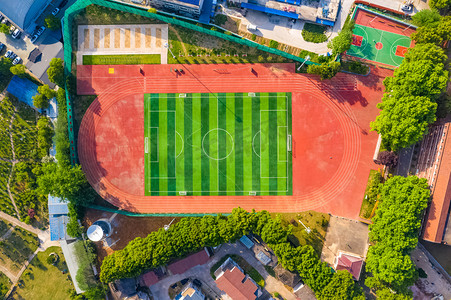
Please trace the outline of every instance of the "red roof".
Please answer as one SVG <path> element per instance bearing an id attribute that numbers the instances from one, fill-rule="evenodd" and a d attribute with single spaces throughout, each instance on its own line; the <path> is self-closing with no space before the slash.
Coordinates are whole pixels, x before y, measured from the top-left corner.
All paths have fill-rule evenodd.
<path id="1" fill-rule="evenodd" d="M 153 270 L 142 275 L 141 278 L 146 286 L 150 286 L 155 284 L 159 282 L 159 278 L 158 277 Z"/>
<path id="2" fill-rule="evenodd" d="M 181 274 L 194 267 L 198 265 L 200 265 L 204 264 L 208 261 L 209 257 L 206 251 L 204 249 L 200 251 L 185 258 L 180 260 L 173 263 L 168 266 L 168 270 L 174 275 L 177 274 Z"/>
<path id="3" fill-rule="evenodd" d="M 440 145 L 440 148 L 436 151 L 442 152 L 441 155 L 437 155 L 436 161 L 439 160 L 439 165 L 436 172 L 437 172 L 436 179 L 433 189 L 432 200 L 429 207 L 423 232 L 423 239 L 441 244 L 451 200 L 451 144 L 450 133 L 448 135 L 449 123 L 445 125 L 443 141 Z"/>
<path id="4" fill-rule="evenodd" d="M 246 276 L 236 266 L 232 270 L 228 269 L 224 271 L 222 275 L 216 279 L 216 283 L 219 289 L 223 291 L 234 300 L 253 300 L 257 299 L 256 292 L 258 288 L 252 281 L 247 278 L 245 279 Z"/>
<path id="5" fill-rule="evenodd" d="M 335 268 L 337 271 L 340 270 L 345 270 L 349 271 L 354 278 L 355 280 L 359 280 L 360 275 L 363 264 L 363 259 L 359 257 L 347 254 L 340 252 L 336 263 Z"/>

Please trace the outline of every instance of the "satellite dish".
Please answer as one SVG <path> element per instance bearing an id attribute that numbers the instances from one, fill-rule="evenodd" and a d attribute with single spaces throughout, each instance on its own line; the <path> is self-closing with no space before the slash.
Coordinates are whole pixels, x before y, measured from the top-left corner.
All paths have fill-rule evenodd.
<path id="1" fill-rule="evenodd" d="M 92 225 L 88 228 L 87 233 L 88 237 L 91 241 L 95 242 L 99 241 L 103 238 L 104 234 L 103 230 L 102 229 L 99 225 Z"/>

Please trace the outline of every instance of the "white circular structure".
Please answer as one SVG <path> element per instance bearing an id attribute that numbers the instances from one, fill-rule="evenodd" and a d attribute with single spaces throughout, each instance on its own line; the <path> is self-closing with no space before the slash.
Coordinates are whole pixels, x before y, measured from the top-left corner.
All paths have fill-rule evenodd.
<path id="1" fill-rule="evenodd" d="M 104 233 L 101 226 L 93 224 L 88 228 L 87 233 L 89 239 L 94 242 L 98 242 L 99 241 L 103 238 L 104 234 Z"/>

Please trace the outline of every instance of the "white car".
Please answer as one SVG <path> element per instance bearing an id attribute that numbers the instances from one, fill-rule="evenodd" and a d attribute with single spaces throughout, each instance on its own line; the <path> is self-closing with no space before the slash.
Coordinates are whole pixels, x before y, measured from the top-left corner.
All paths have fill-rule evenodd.
<path id="1" fill-rule="evenodd" d="M 56 16 L 60 10 L 57 6 L 51 13 L 53 16 Z"/>
<path id="2" fill-rule="evenodd" d="M 17 56 L 13 61 L 12 64 L 15 65 L 19 64 L 22 60 L 21 58 Z"/>
<path id="3" fill-rule="evenodd" d="M 30 40 L 32 44 L 33 43 L 37 40 L 39 36 L 38 35 L 34 35 Z"/>
<path id="4" fill-rule="evenodd" d="M 13 51 L 12 50 L 8 50 L 5 54 L 4 56 L 5 58 L 9 58 L 13 53 Z"/>
<path id="5" fill-rule="evenodd" d="M 16 39 L 19 38 L 19 37 L 21 33 L 22 32 L 18 29 L 15 29 L 13 33 L 12 32 L 12 37 Z"/>

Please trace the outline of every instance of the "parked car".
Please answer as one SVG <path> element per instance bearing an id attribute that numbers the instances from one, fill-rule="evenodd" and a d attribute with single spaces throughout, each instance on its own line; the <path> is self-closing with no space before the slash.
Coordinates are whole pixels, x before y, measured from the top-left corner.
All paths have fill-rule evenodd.
<path id="1" fill-rule="evenodd" d="M 8 50 L 5 54 L 4 57 L 7 58 L 11 58 L 9 57 L 13 54 L 12 50 Z"/>
<path id="2" fill-rule="evenodd" d="M 33 43 L 37 40 L 39 36 L 37 35 L 33 35 L 31 39 L 30 38 L 31 43 Z"/>
<path id="3" fill-rule="evenodd" d="M 408 12 L 412 11 L 412 5 L 402 5 L 401 8 L 403 11 Z"/>
<path id="4" fill-rule="evenodd" d="M 17 56 L 12 62 L 13 65 L 15 65 L 19 64 L 22 60 L 21 58 Z"/>
<path id="5" fill-rule="evenodd" d="M 47 28 L 44 26 L 42 26 L 37 30 L 36 35 L 40 36 L 45 30 Z"/>
<path id="6" fill-rule="evenodd" d="M 0 52 L 4 50 L 3 49 L 5 48 L 5 45 L 4 44 L 0 42 Z"/>
<path id="7" fill-rule="evenodd" d="M 0 20 L 1 22 L 4 18 L 4 17 L 1 13 L 0 15 Z"/>
<path id="8" fill-rule="evenodd" d="M 0 22 L 3 24 L 9 25 L 8 24 L 9 22 L 7 18 L 5 18 Z"/>
<path id="9" fill-rule="evenodd" d="M 57 7 L 50 13 L 54 16 L 56 16 L 60 10 L 61 9 Z"/>
<path id="10" fill-rule="evenodd" d="M 16 39 L 20 37 L 21 33 L 22 32 L 18 29 L 15 29 L 13 33 L 12 32 L 12 37 Z"/>
<path id="11" fill-rule="evenodd" d="M 17 56 L 18 55 L 13 52 L 9 58 L 12 60 L 14 60 Z"/>

